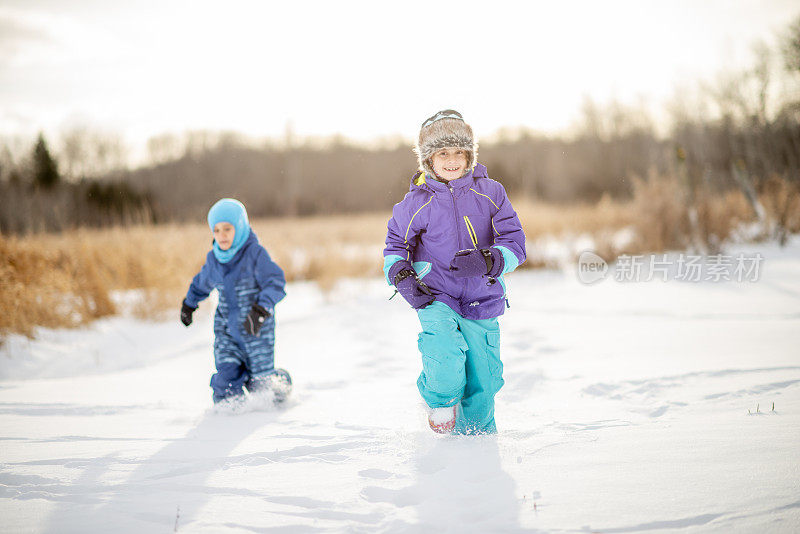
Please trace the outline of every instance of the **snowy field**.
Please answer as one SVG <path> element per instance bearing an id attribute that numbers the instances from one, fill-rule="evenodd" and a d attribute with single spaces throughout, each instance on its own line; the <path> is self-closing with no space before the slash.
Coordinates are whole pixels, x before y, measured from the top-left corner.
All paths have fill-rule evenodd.
<path id="1" fill-rule="evenodd" d="M 40 331 L 35 342 L 12 336 L 0 351 L 0 529 L 4 532 L 200 532 L 283 533 L 332 532 L 599 532 L 800 532 L 800 239 L 783 250 L 769 244 L 746 247 L 765 256 L 759 282 L 617 282 L 611 278 L 591 286 L 579 283 L 574 272 L 548 271 L 514 273 L 508 280 L 512 307 L 501 321 L 506 385 L 497 398 L 498 436 L 467 437 L 439 436 L 429 431 L 414 383 L 420 366 L 416 345 L 417 321 L 411 310 L 379 279 L 343 283 L 327 296 L 308 284 L 293 284 L 278 309 L 277 364 L 290 370 L 296 382 L 292 400 L 279 411 L 253 401 L 240 414 L 212 410 L 208 382 L 213 366 L 210 304 L 202 306 L 189 330 L 175 320 L 158 324 L 122 317 L 101 321 L 82 331 Z"/>

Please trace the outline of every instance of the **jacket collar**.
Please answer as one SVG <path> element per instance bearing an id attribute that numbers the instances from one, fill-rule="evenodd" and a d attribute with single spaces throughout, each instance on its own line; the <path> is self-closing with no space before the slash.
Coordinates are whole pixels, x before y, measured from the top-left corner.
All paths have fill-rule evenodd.
<path id="1" fill-rule="evenodd" d="M 455 190 L 469 187 L 473 184 L 475 179 L 487 177 L 487 168 L 479 162 L 470 172 L 460 178 L 451 181 L 446 184 L 430 177 L 422 173 L 418 173 L 412 180 L 410 190 L 417 188 L 423 188 L 433 192 L 446 192 L 451 188 Z"/>

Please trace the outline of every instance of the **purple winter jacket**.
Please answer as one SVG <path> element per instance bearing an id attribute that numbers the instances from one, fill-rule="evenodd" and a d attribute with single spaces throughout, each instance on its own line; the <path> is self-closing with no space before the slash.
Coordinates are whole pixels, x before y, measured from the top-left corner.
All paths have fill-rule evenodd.
<path id="1" fill-rule="evenodd" d="M 469 174 L 445 184 L 419 173 L 413 177 L 409 193 L 393 209 L 393 214 L 388 223 L 388 230 L 384 252 L 384 272 L 389 283 L 388 271 L 395 262 L 405 260 L 411 262 L 419 278 L 427 284 L 437 300 L 442 302 L 464 317 L 470 319 L 487 319 L 503 315 L 507 303 L 505 285 L 502 274 L 496 281 L 487 277 L 457 278 L 450 273 L 449 264 L 458 250 L 495 247 L 503 254 L 504 264 L 503 274 L 512 271 L 526 259 L 524 231 L 501 183 L 488 178 L 486 166 L 478 164 Z"/>

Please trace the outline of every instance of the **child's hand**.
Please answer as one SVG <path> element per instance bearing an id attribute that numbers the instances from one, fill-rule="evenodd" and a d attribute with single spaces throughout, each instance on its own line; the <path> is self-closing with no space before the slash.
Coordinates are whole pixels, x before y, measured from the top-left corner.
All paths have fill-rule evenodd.
<path id="1" fill-rule="evenodd" d="M 262 326 L 266 319 L 272 315 L 270 311 L 263 307 L 257 304 L 254 304 L 247 316 L 247 317 L 243 325 L 245 332 L 250 335 L 257 336 L 261 330 Z"/>
<path id="2" fill-rule="evenodd" d="M 433 302 L 435 298 L 427 285 L 418 278 L 410 263 L 403 261 L 398 261 L 392 268 L 389 273 L 396 289 L 411 306 L 416 309 L 421 309 Z"/>
<path id="3" fill-rule="evenodd" d="M 488 275 L 495 277 L 499 275 L 502 268 L 503 261 L 501 252 L 494 248 L 485 248 L 480 250 L 476 249 L 463 250 L 456 253 L 450 265 L 449 270 L 457 277 L 474 277 Z"/>
<path id="4" fill-rule="evenodd" d="M 182 303 L 180 315 L 180 319 L 183 324 L 188 327 L 192 322 L 192 313 L 198 308 L 191 307 L 187 304 L 185 300 Z"/>

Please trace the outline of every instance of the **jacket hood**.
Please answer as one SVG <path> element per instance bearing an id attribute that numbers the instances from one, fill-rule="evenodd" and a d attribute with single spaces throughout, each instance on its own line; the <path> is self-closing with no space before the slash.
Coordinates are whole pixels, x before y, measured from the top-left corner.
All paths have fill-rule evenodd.
<path id="1" fill-rule="evenodd" d="M 249 224 L 249 219 L 244 205 L 236 199 L 228 198 L 223 198 L 214 204 L 209 211 L 207 219 L 209 226 L 213 233 L 215 225 L 221 222 L 225 222 L 231 224 L 235 228 L 235 232 L 233 242 L 230 248 L 226 250 L 222 250 L 214 240 L 213 247 L 214 253 L 220 263 L 226 263 L 235 256 L 237 252 L 247 241 L 251 231 Z"/>

